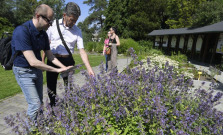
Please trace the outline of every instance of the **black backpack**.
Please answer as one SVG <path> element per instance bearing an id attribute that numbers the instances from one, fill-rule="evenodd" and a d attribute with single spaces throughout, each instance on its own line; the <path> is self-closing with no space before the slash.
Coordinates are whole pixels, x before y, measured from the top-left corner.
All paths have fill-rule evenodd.
<path id="1" fill-rule="evenodd" d="M 18 51 L 12 56 L 11 42 L 12 36 L 9 36 L 7 33 L 7 35 L 4 39 L 4 34 L 3 34 L 1 39 L 0 42 L 0 63 L 2 67 L 6 70 L 12 70 L 13 62 L 16 57 L 19 53 Z M 28 27 L 24 25 L 21 26 L 25 26 L 27 29 L 28 31 Z"/>

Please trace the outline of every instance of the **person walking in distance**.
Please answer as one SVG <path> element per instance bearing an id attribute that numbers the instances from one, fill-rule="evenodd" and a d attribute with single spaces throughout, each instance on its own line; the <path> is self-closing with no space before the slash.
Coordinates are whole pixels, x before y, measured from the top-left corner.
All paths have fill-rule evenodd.
<path id="1" fill-rule="evenodd" d="M 75 25 L 81 13 L 79 6 L 76 3 L 72 2 L 68 2 L 66 6 L 63 14 L 63 18 L 58 20 L 59 24 L 59 27 L 67 46 L 68 46 L 69 50 L 72 54 L 74 53 L 74 49 L 76 44 L 83 62 L 84 62 L 85 65 L 89 74 L 90 75 L 94 76 L 94 73 L 88 59 L 88 56 L 84 49 L 82 34 L 80 29 Z M 72 57 L 69 57 L 69 53 L 66 49 L 62 42 L 62 41 L 58 32 L 56 21 L 54 21 L 54 22 L 47 32 L 49 38 L 50 44 L 50 48 L 56 58 L 62 63 L 67 66 L 73 65 L 75 64 Z M 47 77 L 47 81 L 48 95 L 50 99 L 50 102 L 51 106 L 55 106 L 56 102 L 55 100 L 57 83 L 58 73 L 50 72 L 46 73 Z M 65 85 L 67 85 L 68 80 L 68 76 L 63 78 Z M 47 59 L 47 64 L 51 66 L 54 66 L 52 62 L 48 60 Z M 43 57 L 44 59 L 44 55 L 43 53 Z"/>
<path id="2" fill-rule="evenodd" d="M 105 70 L 107 73 L 108 65 L 108 55 L 106 53 L 106 48 L 110 47 L 109 46 L 109 40 L 111 33 L 110 35 L 110 31 L 107 33 L 107 37 L 104 42 L 103 53 L 103 54 L 105 57 L 106 62 L 105 66 Z"/>
<path id="3" fill-rule="evenodd" d="M 114 69 L 118 70 L 117 69 L 117 56 L 118 52 L 117 50 L 117 46 L 120 46 L 120 43 L 118 35 L 116 35 L 116 31 L 115 27 L 111 27 L 110 29 L 110 33 L 111 35 L 109 41 L 109 47 L 111 47 L 111 55 L 108 55 L 108 72 L 109 72 Z"/>
<path id="4" fill-rule="evenodd" d="M 19 54 L 16 57 L 13 62 L 13 72 L 17 81 L 23 92 L 28 105 L 27 115 L 34 121 L 37 119 L 38 113 L 40 107 L 43 102 L 43 78 L 42 71 L 46 70 L 46 71 L 59 73 L 64 72 L 74 67 L 72 66 L 65 67 L 52 53 L 50 49 L 48 37 L 45 31 L 47 30 L 52 23 L 54 12 L 48 5 L 42 4 L 35 9 L 34 15 L 32 19 L 19 26 L 15 29 L 13 33 L 11 45 L 12 51 L 12 57 L 18 50 Z M 57 68 L 47 65 L 42 62 L 41 55 L 41 50 L 45 51 L 46 56 L 53 64 L 57 65 Z"/>

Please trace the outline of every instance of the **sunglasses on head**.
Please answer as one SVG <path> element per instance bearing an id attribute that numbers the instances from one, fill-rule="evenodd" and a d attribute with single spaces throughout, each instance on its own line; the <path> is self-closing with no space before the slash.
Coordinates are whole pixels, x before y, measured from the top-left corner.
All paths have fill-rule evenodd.
<path id="1" fill-rule="evenodd" d="M 50 20 L 46 17 L 42 15 L 39 15 L 50 25 L 52 25 L 53 21 L 54 20 Z"/>

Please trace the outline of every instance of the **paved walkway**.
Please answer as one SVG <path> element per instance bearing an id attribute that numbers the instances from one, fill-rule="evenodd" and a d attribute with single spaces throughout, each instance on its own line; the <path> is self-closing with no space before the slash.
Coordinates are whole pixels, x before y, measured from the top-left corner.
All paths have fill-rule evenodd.
<path id="1" fill-rule="evenodd" d="M 198 70 L 204 73 L 204 72 L 211 76 L 214 76 L 214 78 L 216 81 L 215 85 L 217 85 L 213 88 L 214 92 L 213 95 L 214 95 L 218 92 L 223 92 L 223 72 L 219 71 L 217 71 L 211 67 L 207 65 L 200 63 L 192 63 L 194 62 L 190 63 L 193 64 L 196 68 Z M 222 98 L 218 101 L 222 102 L 220 104 L 215 106 L 216 109 L 223 112 L 223 98 Z M 193 82 L 195 88 L 196 88 L 200 87 L 202 82 L 204 82 L 204 81 L 194 80 L 194 84 Z M 209 82 L 205 81 L 205 83 L 201 88 L 206 89 L 204 90 L 208 90 L 210 87 L 211 82 Z M 212 74 L 215 73 L 214 72 L 219 74 Z"/>
<path id="2" fill-rule="evenodd" d="M 25 100 L 23 93 L 20 93 L 12 97 L 6 99 L 0 102 L 0 135 L 14 135 L 16 134 L 11 132 L 11 128 L 7 127 L 6 123 L 5 125 L 4 117 L 5 117 L 11 114 L 16 114 L 17 112 L 21 112 L 26 111 L 27 107 L 28 106 L 26 101 Z M 119 72 L 123 71 L 130 62 L 130 58 L 121 58 L 117 60 L 117 67 Z M 82 86 L 85 82 L 84 81 L 85 79 L 83 75 L 80 74 L 82 73 L 78 73 L 74 75 L 74 83 L 80 85 L 78 86 Z M 44 85 L 44 94 L 43 101 L 45 102 L 47 98 L 48 98 L 46 85 Z M 98 74 L 100 72 L 99 67 L 100 66 L 95 66 L 97 67 L 93 67 L 95 74 Z M 57 89 L 57 92 L 59 96 L 62 92 L 65 92 L 61 89 Z M 62 84 L 62 79 L 59 79 L 59 80 L 58 84 Z"/>

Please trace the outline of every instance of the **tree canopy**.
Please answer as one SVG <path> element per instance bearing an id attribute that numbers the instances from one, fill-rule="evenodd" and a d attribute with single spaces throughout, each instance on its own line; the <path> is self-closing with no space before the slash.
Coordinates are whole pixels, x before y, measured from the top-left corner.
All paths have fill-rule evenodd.
<path id="1" fill-rule="evenodd" d="M 7 32 L 12 33 L 14 29 L 14 28 L 28 20 L 32 19 L 33 15 L 34 12 L 36 7 L 41 4 L 44 3 L 52 7 L 55 13 L 57 18 L 61 18 L 62 16 L 62 12 L 64 8 L 65 2 L 65 0 L 23 0 L 1 0 L 0 3 L 0 34 L 1 36 L 3 32 Z"/>
<path id="2" fill-rule="evenodd" d="M 92 33 L 97 32 L 101 32 L 98 34 L 104 34 L 108 31 L 110 27 L 116 27 L 117 33 L 120 37 L 127 38 L 131 38 L 138 41 L 141 40 L 146 40 L 149 38 L 148 35 L 152 30 L 159 29 L 177 28 L 188 27 L 198 27 L 207 25 L 219 22 L 223 20 L 223 0 L 120 0 L 86 0 L 82 2 L 90 6 L 89 15 L 84 21 L 78 24 L 85 36 L 90 38 Z M 0 35 L 4 32 L 12 32 L 15 27 L 19 25 L 28 20 L 32 19 L 34 11 L 37 5 L 43 3 L 47 4 L 52 7 L 56 14 L 56 18 L 61 18 L 65 4 L 65 0 L 0 0 Z"/>

